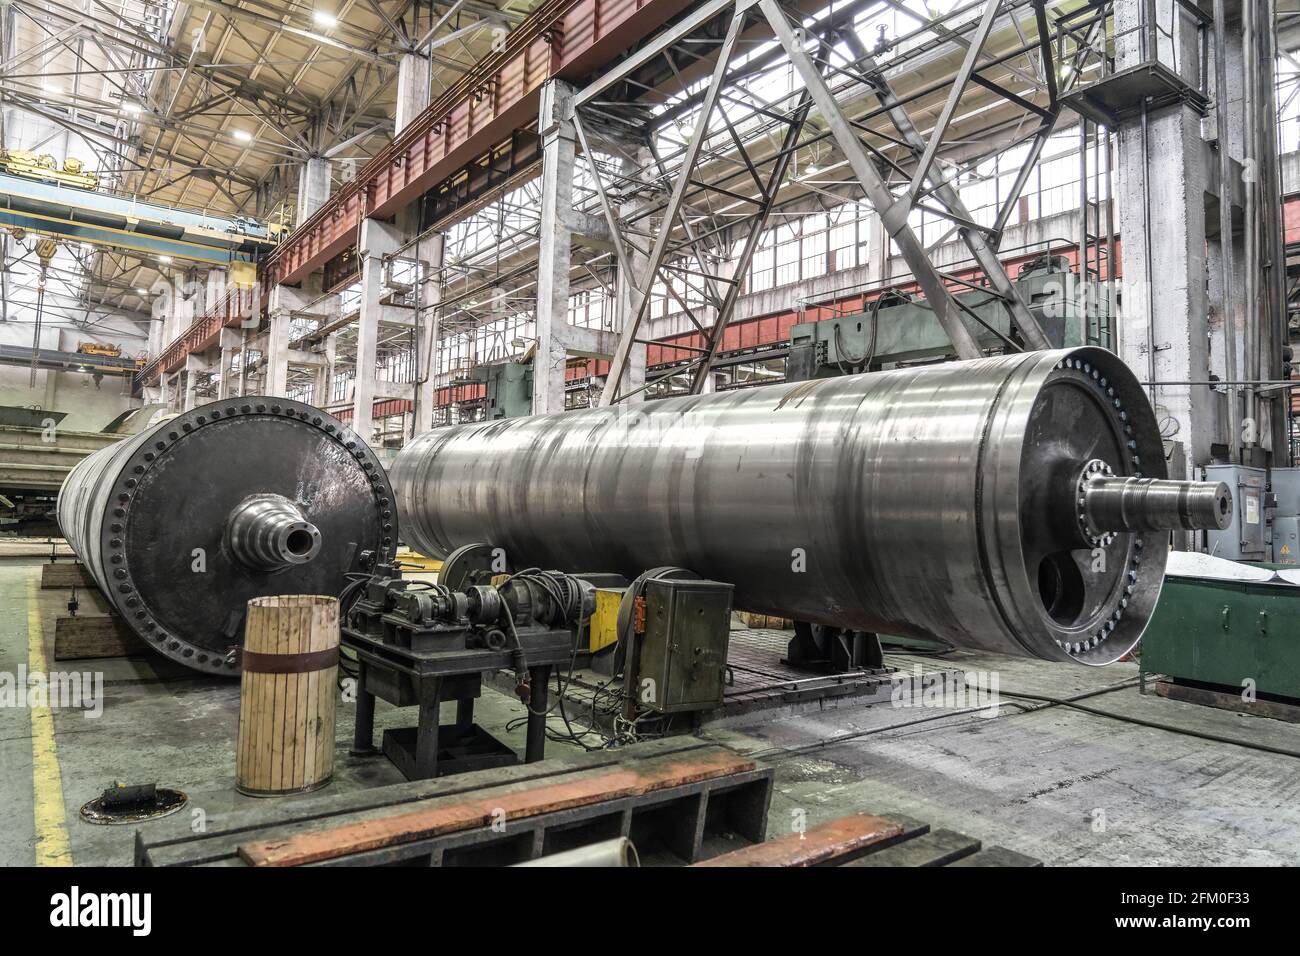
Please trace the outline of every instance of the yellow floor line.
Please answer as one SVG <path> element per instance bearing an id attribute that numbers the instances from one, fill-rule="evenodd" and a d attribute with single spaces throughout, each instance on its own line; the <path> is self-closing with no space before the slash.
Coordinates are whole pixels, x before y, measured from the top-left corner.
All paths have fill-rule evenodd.
<path id="1" fill-rule="evenodd" d="M 60 768 L 58 760 L 52 710 L 47 706 L 31 708 L 35 845 L 35 866 L 72 866 Z M 28 583 L 28 675 L 41 674 L 45 679 L 49 676 L 43 641 L 43 629 L 39 602 L 40 590 L 37 576 L 33 575 Z"/>

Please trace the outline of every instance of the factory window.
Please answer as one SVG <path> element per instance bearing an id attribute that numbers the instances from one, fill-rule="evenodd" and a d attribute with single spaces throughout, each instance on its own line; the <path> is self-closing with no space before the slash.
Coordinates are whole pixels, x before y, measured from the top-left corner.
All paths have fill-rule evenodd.
<path id="1" fill-rule="evenodd" d="M 801 245 L 796 224 L 782 224 L 776 228 L 774 237 L 776 258 L 775 285 L 781 286 L 793 283 L 799 280 L 800 250 Z"/>
<path id="2" fill-rule="evenodd" d="M 799 228 L 803 236 L 801 244 L 801 273 L 799 278 L 804 280 L 824 275 L 828 272 L 827 251 L 828 234 L 827 216 L 823 214 L 816 214 L 800 220 Z"/>
<path id="3" fill-rule="evenodd" d="M 587 328 L 612 329 L 615 316 L 614 306 L 605 288 L 596 288 L 573 293 L 569 300 L 568 320 L 571 325 Z"/>
<path id="4" fill-rule="evenodd" d="M 752 257 L 748 288 L 749 292 L 760 292 L 772 288 L 774 281 L 774 273 L 775 253 L 770 243 L 771 232 L 764 237 L 763 242 Z"/>
<path id="5" fill-rule="evenodd" d="M 858 237 L 859 221 L 858 217 L 859 207 L 857 203 L 847 203 L 829 213 L 831 225 L 828 235 L 829 267 L 830 271 L 838 271 L 865 264 L 865 256 L 862 260 L 858 259 L 859 242 Z"/>

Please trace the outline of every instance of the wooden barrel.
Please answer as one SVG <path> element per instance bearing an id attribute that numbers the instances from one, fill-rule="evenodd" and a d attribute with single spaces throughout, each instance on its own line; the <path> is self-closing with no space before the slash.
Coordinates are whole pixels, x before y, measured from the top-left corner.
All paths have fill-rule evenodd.
<path id="1" fill-rule="evenodd" d="M 257 598 L 248 602 L 243 653 L 239 729 L 236 760 L 236 788 L 243 793 L 261 796 L 311 791 L 327 784 L 332 776 L 334 759 L 336 688 L 339 638 L 338 601 L 332 597 L 312 595 L 288 595 Z"/>

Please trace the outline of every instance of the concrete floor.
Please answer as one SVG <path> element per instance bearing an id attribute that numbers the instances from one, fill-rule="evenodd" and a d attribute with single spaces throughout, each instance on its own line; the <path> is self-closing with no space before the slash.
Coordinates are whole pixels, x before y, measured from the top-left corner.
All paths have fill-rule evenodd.
<path id="1" fill-rule="evenodd" d="M 847 705 L 755 717 L 705 729 L 704 734 L 775 765 L 777 786 L 769 826 L 771 835 L 854 811 L 899 812 L 1058 864 L 1294 864 L 1300 862 L 1300 760 L 1124 723 L 1059 707 L 1010 706 L 1011 691 L 1059 698 L 1129 680 L 1137 674 L 1132 664 L 1090 669 L 962 654 L 943 662 L 998 674 L 1003 705 L 996 718 L 913 707 Z M 65 591 L 39 591 L 39 561 L 0 561 L 0 671 L 15 673 L 20 666 L 102 672 L 104 681 L 103 716 L 88 719 L 77 710 L 0 707 L 0 807 L 0 865 L 29 865 L 35 862 L 111 865 L 131 863 L 133 828 L 85 825 L 78 817 L 79 807 L 115 781 L 179 787 L 192 798 L 184 813 L 216 813 L 264 802 L 233 791 L 233 747 L 238 711 L 238 683 L 176 674 L 148 662 L 123 660 L 55 665 L 52 659 L 53 618 L 64 612 Z M 1141 695 L 1133 688 L 1088 699 L 1090 707 L 1300 752 L 1300 726 Z M 338 709 L 337 774 L 327 793 L 381 785 L 402 779 L 385 759 L 348 757 L 353 709 L 344 703 Z M 516 701 L 486 689 L 477 714 L 483 727 L 522 750 L 522 729 L 504 733 L 506 722 L 524 713 Z M 378 702 L 377 730 L 414 719 Z M 796 755 L 783 751 L 866 730 L 866 735 Z M 915 660 L 896 656 L 890 662 L 910 669 Z M 897 726 L 940 714 L 942 718 L 908 727 Z M 82 595 L 84 614 L 99 596 Z"/>

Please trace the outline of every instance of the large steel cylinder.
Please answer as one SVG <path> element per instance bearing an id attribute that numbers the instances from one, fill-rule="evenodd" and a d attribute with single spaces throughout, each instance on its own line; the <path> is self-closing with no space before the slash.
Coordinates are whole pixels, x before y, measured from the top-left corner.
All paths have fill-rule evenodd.
<path id="1" fill-rule="evenodd" d="M 362 570 L 364 551 L 384 560 L 395 552 L 397 521 L 386 473 L 367 445 L 341 423 L 316 408 L 287 399 L 248 396 L 200 406 L 86 457 L 67 476 L 58 498 L 57 517 L 64 536 L 116 610 L 146 642 L 165 655 L 200 671 L 237 675 L 248 600 L 269 595 L 338 595 L 347 582 L 346 574 Z"/>
<path id="2" fill-rule="evenodd" d="M 407 541 L 426 554 L 441 556 L 458 545 L 482 541 L 504 549 L 512 565 L 635 575 L 655 566 L 676 565 L 734 585 L 738 607 L 841 627 L 948 640 L 957 646 L 1091 664 L 1113 662 L 1136 645 L 1158 598 L 1172 528 L 1221 526 L 1231 511 L 1231 493 L 1218 483 L 1165 482 L 1165 459 L 1156 420 L 1138 381 L 1116 356 L 1100 348 L 1020 354 L 583 411 L 465 425 L 423 434 L 399 454 L 392 475 Z"/>

